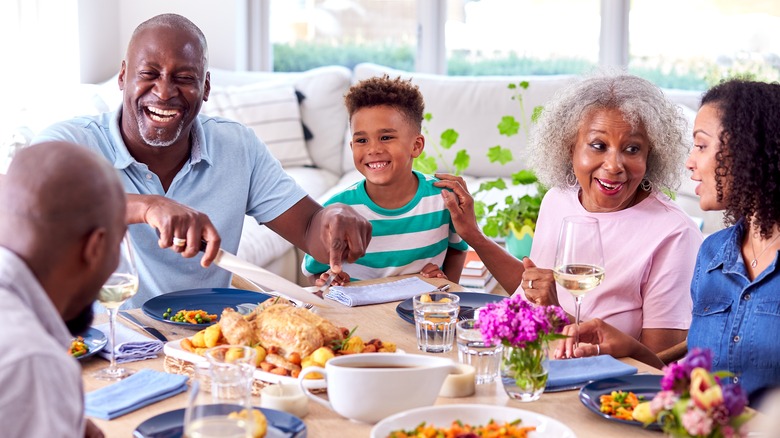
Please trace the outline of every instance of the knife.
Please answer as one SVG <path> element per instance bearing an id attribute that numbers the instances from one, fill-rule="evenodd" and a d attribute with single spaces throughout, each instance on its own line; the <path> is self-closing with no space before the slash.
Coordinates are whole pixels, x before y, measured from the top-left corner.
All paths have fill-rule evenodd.
<path id="1" fill-rule="evenodd" d="M 277 293 L 286 298 L 299 301 L 307 304 L 319 307 L 333 307 L 323 297 L 311 292 L 292 282 L 269 271 L 248 262 L 225 250 L 220 248 L 216 257 L 212 263 L 232 273 L 240 276 Z M 204 251 L 207 245 L 207 241 L 201 240 L 200 250 Z M 316 297 L 318 300 L 312 300 L 311 297 Z"/>
<path id="2" fill-rule="evenodd" d="M 155 328 L 145 325 L 132 315 L 125 311 L 119 311 L 118 314 L 128 321 L 148 334 L 154 337 L 163 342 L 168 342 L 168 340 L 160 331 Z"/>

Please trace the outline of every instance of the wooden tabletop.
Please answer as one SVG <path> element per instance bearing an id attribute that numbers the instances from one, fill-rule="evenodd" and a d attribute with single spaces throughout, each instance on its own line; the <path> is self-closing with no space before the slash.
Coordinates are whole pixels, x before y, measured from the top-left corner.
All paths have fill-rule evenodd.
<path id="1" fill-rule="evenodd" d="M 576 390 L 543 394 L 540 400 L 528 404 L 509 399 L 498 381 L 490 384 L 478 385 L 475 395 L 464 398 L 438 398 L 435 405 L 460 404 L 480 404 L 512 407 L 535 412 L 557 419 L 572 429 L 579 438 L 588 437 L 606 438 L 613 437 L 658 437 L 659 433 L 628 425 L 608 421 L 594 414 L 581 404 Z M 426 354 L 417 350 L 414 326 L 401 319 L 395 311 L 398 302 L 350 308 L 337 304 L 331 309 L 321 309 L 316 312 L 339 326 L 358 327 L 356 333 L 365 339 L 377 338 L 397 343 L 398 347 L 412 354 Z M 334 436 L 364 438 L 369 436 L 372 425 L 358 423 L 345 419 L 316 403 L 309 403 L 309 415 L 302 418 L 307 427 L 308 436 L 313 438 Z M 137 426 L 144 421 L 156 415 L 185 406 L 186 392 L 109 421 L 92 419 L 108 437 L 130 437 Z M 195 331 L 159 322 L 147 317 L 138 309 L 129 311 L 142 321 L 160 330 L 171 340 L 193 335 Z M 110 384 L 93 378 L 89 375 L 95 370 L 106 366 L 108 362 L 96 357 L 83 361 L 83 380 L 86 393 Z M 163 354 L 156 359 L 128 363 L 123 366 L 138 370 L 146 368 L 163 371 Z M 639 371 L 660 374 L 659 370 L 630 359 L 622 360 L 636 367 Z M 424 279 L 437 287 L 447 280 L 433 279 Z M 457 352 L 455 348 L 451 353 L 437 354 L 457 360 Z M 454 283 L 450 290 L 455 291 L 463 290 Z M 254 403 L 259 406 L 259 398 Z"/>

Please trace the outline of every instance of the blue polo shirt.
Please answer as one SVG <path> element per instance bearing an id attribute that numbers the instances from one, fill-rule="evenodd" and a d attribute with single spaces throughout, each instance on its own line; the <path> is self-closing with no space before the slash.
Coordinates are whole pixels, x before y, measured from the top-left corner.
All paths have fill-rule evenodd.
<path id="1" fill-rule="evenodd" d="M 163 190 L 160 180 L 145 164 L 137 161 L 130 155 L 120 132 L 121 109 L 97 116 L 81 117 L 58 123 L 44 130 L 34 139 L 33 143 L 54 140 L 68 141 L 86 146 L 107 158 L 119 172 L 122 182 L 128 194 L 160 195 L 207 214 L 222 238 L 222 248 L 234 254 L 238 248 L 245 214 L 252 216 L 260 223 L 271 221 L 308 195 L 282 168 L 263 142 L 259 140 L 252 130 L 239 123 L 225 119 L 200 115 L 193 123 L 191 133 L 191 156 L 175 177 L 167 192 Z M 200 265 L 200 257 L 185 259 L 170 249 L 160 249 L 154 228 L 146 224 L 134 224 L 129 227 L 130 237 L 135 249 L 140 281 L 138 294 L 129 301 L 129 307 L 138 307 L 150 298 L 168 292 L 186 289 L 212 287 L 228 287 L 231 273 L 213 265 L 205 270 Z"/>
<path id="2" fill-rule="evenodd" d="M 748 277 L 747 270 L 741 252 L 741 244 L 745 231 L 744 221 L 740 220 L 737 224 L 715 233 L 704 240 L 698 255 L 691 287 L 693 303 L 693 317 L 688 336 L 688 347 L 710 348 L 713 352 L 713 369 L 734 372 L 733 381 L 738 382 L 753 397 L 762 389 L 780 386 L 780 309 L 780 271 L 777 254 L 772 263 L 752 281 Z"/>

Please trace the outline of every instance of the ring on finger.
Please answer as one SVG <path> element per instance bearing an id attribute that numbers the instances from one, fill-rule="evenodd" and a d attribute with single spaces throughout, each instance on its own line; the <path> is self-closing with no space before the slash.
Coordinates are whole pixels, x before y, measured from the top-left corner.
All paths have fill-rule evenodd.
<path id="1" fill-rule="evenodd" d="M 176 247 L 185 247 L 186 245 L 186 239 L 178 238 L 179 237 L 174 237 L 173 240 L 173 245 Z"/>
<path id="2" fill-rule="evenodd" d="M 529 280 L 528 287 L 529 289 L 533 289 L 533 280 Z"/>
<path id="3" fill-rule="evenodd" d="M 596 354 L 597 356 L 600 355 L 600 345 L 598 344 L 596 344 L 597 350 L 597 354 Z"/>

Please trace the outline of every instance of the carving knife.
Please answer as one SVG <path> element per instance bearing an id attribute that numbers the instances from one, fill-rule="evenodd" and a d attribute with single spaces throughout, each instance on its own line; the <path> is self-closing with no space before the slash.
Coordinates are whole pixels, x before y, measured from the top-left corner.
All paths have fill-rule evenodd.
<path id="1" fill-rule="evenodd" d="M 168 340 L 160 331 L 153 327 L 148 326 L 142 323 L 136 318 L 132 315 L 125 311 L 118 311 L 119 315 L 132 324 L 152 336 L 163 342 L 168 342 Z"/>

